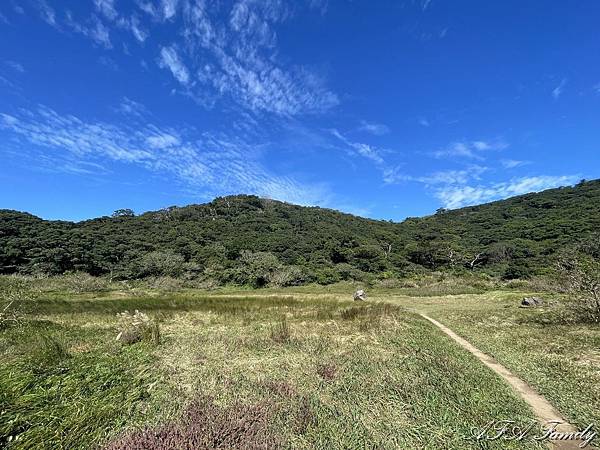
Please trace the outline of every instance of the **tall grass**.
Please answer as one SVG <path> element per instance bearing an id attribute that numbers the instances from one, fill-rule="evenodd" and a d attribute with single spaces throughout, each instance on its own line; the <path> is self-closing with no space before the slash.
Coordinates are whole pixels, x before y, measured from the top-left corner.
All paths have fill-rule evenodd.
<path id="1" fill-rule="evenodd" d="M 481 426 L 493 418 L 531 419 L 530 414 L 512 391 L 432 327 L 401 307 L 369 302 L 358 307 L 349 296 L 232 295 L 207 296 L 203 293 L 150 294 L 138 297 L 62 295 L 55 293 L 40 299 L 37 309 L 22 326 L 0 330 L 0 444 L 16 448 L 133 448 L 143 442 L 146 448 L 335 448 L 480 448 L 479 444 L 463 439 L 472 427 Z M 138 309 L 154 319 L 147 338 L 129 346 L 115 341 L 120 326 L 115 313 Z M 511 448 L 491 443 L 488 448 Z M 530 448 L 528 444 L 511 447 Z"/>

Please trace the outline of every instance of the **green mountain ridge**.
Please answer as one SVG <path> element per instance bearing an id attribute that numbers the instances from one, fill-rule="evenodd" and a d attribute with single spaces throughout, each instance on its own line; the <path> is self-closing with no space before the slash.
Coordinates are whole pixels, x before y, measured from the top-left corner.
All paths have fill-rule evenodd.
<path id="1" fill-rule="evenodd" d="M 94 275 L 111 274 L 119 279 L 166 275 L 215 280 L 220 283 L 249 283 L 260 286 L 279 278 L 280 284 L 299 284 L 312 281 L 328 283 L 340 280 L 396 276 L 427 270 L 475 270 L 509 278 L 516 278 L 547 272 L 557 252 L 600 230 L 600 179 L 471 207 L 440 212 L 423 218 L 410 218 L 400 223 L 368 219 L 318 207 L 304 207 L 247 195 L 222 197 L 205 204 L 174 207 L 133 216 L 123 209 L 119 217 L 104 217 L 79 222 L 47 221 L 26 213 L 0 209 L 0 273 L 62 273 L 68 271 L 84 271 Z"/>

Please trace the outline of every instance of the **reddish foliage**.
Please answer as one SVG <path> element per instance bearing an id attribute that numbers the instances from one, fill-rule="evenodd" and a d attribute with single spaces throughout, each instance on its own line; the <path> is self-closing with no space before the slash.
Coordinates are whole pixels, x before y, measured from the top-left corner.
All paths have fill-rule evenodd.
<path id="1" fill-rule="evenodd" d="M 267 381 L 263 383 L 269 390 L 279 395 L 286 397 L 292 397 L 296 395 L 296 390 L 294 386 L 286 382 L 282 381 Z"/>
<path id="2" fill-rule="evenodd" d="M 106 450 L 160 450 L 175 449 L 182 450 L 213 449 L 271 449 L 283 447 L 282 442 L 270 427 L 272 409 L 269 403 L 261 403 L 254 405 L 246 405 L 238 404 L 225 408 L 215 405 L 209 397 L 201 397 L 194 401 L 187 409 L 182 418 L 178 421 L 154 428 L 149 428 L 126 435 L 107 445 Z"/>
<path id="3" fill-rule="evenodd" d="M 326 363 L 328 364 L 322 364 L 317 367 L 317 372 L 321 377 L 322 378 L 327 381 L 330 381 L 336 378 L 337 374 L 337 368 L 335 364 L 331 363 Z"/>

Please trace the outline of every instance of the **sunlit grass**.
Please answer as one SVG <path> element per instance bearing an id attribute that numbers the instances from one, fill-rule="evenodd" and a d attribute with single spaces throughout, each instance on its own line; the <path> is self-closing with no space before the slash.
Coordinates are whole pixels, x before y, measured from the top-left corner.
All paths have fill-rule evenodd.
<path id="1" fill-rule="evenodd" d="M 127 441 L 129 433 L 148 427 L 150 435 L 173 433 L 183 427 L 190 436 L 199 431 L 186 425 L 188 417 L 206 417 L 207 423 L 216 421 L 243 441 L 255 438 L 232 424 L 237 420 L 262 427 L 257 433 L 277 447 L 310 448 L 481 448 L 482 444 L 466 439 L 473 427 L 481 427 L 493 419 L 531 420 L 531 412 L 509 387 L 431 325 L 407 309 L 375 300 L 361 304 L 351 301 L 351 295 L 314 296 L 309 293 L 230 293 L 215 296 L 188 291 L 170 294 L 87 295 L 60 293 L 36 301 L 23 324 L 0 330 L 0 398 L 2 402 L 0 439 L 12 448 L 84 448 Z M 143 341 L 126 346 L 114 340 L 120 327 L 116 312 L 137 310 L 147 313 L 160 326 L 160 345 Z M 491 448 L 528 448 L 522 444 L 486 443 Z M 192 406 L 200 404 L 208 415 Z M 213 427 L 205 433 L 217 433 Z"/>
<path id="2" fill-rule="evenodd" d="M 591 423 L 600 425 L 600 327 L 586 324 L 563 324 L 558 318 L 567 312 L 568 304 L 561 296 L 542 294 L 545 299 L 545 307 L 532 309 L 519 308 L 520 302 L 525 295 L 513 292 L 497 291 L 480 295 L 431 298 L 426 302 L 415 303 L 413 299 L 396 297 L 391 302 L 422 310 L 451 328 L 483 351 L 491 355 L 535 388 L 559 409 L 571 422 L 584 428 Z"/>

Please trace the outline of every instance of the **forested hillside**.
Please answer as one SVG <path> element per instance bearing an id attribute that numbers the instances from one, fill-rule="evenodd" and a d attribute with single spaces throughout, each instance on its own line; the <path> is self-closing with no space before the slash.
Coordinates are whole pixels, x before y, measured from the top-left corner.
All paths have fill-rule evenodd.
<path id="1" fill-rule="evenodd" d="M 251 196 L 237 196 L 218 198 L 208 204 L 169 208 L 136 216 L 129 210 L 118 210 L 115 215 L 81 222 L 46 221 L 26 213 L 0 209 L 0 272 L 5 273 L 58 273 L 78 271 L 124 279 L 163 275 L 260 286 L 270 283 L 284 285 L 312 282 L 329 283 L 344 279 L 402 276 L 410 272 L 432 270 L 464 270 L 485 271 L 506 278 L 520 278 L 547 271 L 556 252 L 600 229 L 600 180 L 477 206 L 449 211 L 440 210 L 434 216 L 408 219 L 401 223 L 371 220 L 316 207 L 302 207 Z"/>

